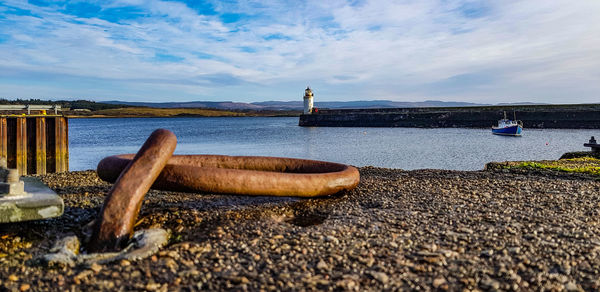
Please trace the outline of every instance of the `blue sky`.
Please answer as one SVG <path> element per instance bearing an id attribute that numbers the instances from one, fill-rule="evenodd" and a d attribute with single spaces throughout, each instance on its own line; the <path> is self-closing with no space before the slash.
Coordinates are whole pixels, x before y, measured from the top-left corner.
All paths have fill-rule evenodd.
<path id="1" fill-rule="evenodd" d="M 600 102 L 600 1 L 533 0 L 463 1 L 454 0 L 376 1 L 372 0 L 284 1 L 150 1 L 138 0 L 106 1 L 10 1 L 0 1 L 0 98 L 74 99 L 145 101 L 232 101 L 301 100 L 306 84 L 314 88 L 316 100 L 334 101 L 384 99 L 403 101 L 441 100 L 486 103 L 516 102 L 573 103 Z"/>

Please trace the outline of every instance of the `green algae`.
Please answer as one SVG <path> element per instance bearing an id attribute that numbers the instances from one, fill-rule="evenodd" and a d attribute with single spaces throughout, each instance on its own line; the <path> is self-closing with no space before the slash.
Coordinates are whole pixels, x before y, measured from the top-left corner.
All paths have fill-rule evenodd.
<path id="1" fill-rule="evenodd" d="M 503 168 L 509 169 L 513 168 L 532 169 L 539 169 L 557 171 L 571 173 L 582 173 L 596 175 L 600 176 L 600 159 L 592 157 L 580 157 L 578 158 L 563 159 L 554 161 L 530 161 L 520 162 L 516 164 L 503 166 Z"/>

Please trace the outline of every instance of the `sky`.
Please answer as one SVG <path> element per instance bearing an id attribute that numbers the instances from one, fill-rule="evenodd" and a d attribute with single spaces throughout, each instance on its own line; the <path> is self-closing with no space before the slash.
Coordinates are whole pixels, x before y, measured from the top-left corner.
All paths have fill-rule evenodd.
<path id="1" fill-rule="evenodd" d="M 301 100 L 306 86 L 313 88 L 316 101 L 386 100 L 403 101 L 441 100 L 496 104 L 511 102 L 567 103 L 600 103 L 600 0 L 490 0 L 486 1 L 442 0 L 391 0 L 189 1 L 128 0 L 82 1 L 0 1 L 0 98 L 78 99 L 159 102 L 182 101 L 229 101 L 248 102 L 273 100 L 288 101 Z"/>

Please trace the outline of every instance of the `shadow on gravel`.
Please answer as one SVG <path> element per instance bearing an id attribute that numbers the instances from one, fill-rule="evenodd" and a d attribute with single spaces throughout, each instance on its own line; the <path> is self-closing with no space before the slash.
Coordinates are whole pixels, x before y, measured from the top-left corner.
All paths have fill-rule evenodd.
<path id="1" fill-rule="evenodd" d="M 284 223 L 281 228 L 307 227 L 320 225 L 326 222 L 332 212 L 340 202 L 348 199 L 348 194 L 340 193 L 328 197 L 310 198 L 278 197 L 262 197 L 219 195 L 210 194 L 206 197 L 194 199 L 190 197 L 177 202 L 168 202 L 169 208 L 165 209 L 164 202 L 155 202 L 144 205 L 142 213 L 145 222 L 138 227 L 146 227 L 155 224 L 173 231 L 170 245 L 185 241 L 200 243 L 211 240 L 218 240 L 228 237 L 227 233 L 233 229 L 245 230 L 252 233 L 264 223 Z"/>
<path id="2" fill-rule="evenodd" d="M 303 214 L 298 214 L 293 218 L 289 220 L 285 221 L 293 225 L 301 227 L 306 227 L 318 225 L 322 224 L 329 217 L 327 214 L 313 213 L 301 213 Z"/>

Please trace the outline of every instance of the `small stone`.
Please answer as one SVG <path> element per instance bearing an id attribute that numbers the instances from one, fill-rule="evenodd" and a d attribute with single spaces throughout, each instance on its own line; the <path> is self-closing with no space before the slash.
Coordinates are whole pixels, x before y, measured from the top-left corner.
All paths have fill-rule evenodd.
<path id="1" fill-rule="evenodd" d="M 324 270 L 328 269 L 328 265 L 322 260 L 320 260 L 317 265 L 317 269 Z"/>
<path id="2" fill-rule="evenodd" d="M 236 277 L 232 279 L 232 282 L 236 284 L 246 284 L 250 282 L 246 277 L 242 276 L 243 277 Z"/>
<path id="3" fill-rule="evenodd" d="M 178 267 L 178 265 L 175 260 L 174 260 L 171 258 L 166 258 L 163 260 L 161 260 L 161 264 L 162 263 L 168 268 L 173 271 L 176 271 Z"/>
<path id="4" fill-rule="evenodd" d="M 462 233 L 471 234 L 475 233 L 474 232 L 473 230 L 469 228 L 463 227 L 464 228 L 460 228 L 458 231 Z"/>
<path id="5" fill-rule="evenodd" d="M 336 237 L 332 236 L 328 235 L 330 236 L 326 236 L 325 239 L 327 242 L 331 242 L 336 245 L 340 244 L 339 243 L 339 241 Z"/>
<path id="6" fill-rule="evenodd" d="M 78 281 L 84 278 L 85 278 L 90 275 L 94 273 L 90 270 L 85 270 L 81 272 L 74 277 L 74 279 Z"/>
<path id="7" fill-rule="evenodd" d="M 161 284 L 157 283 L 148 283 L 145 288 L 146 290 L 153 291 L 158 290 L 161 286 Z"/>
<path id="8" fill-rule="evenodd" d="M 124 259 L 120 261 L 120 265 L 123 266 L 130 266 L 131 264 L 131 262 L 127 260 Z"/>
<path id="9" fill-rule="evenodd" d="M 579 287 L 573 282 L 569 282 L 564 285 L 564 289 L 567 291 L 580 291 Z"/>
<path id="10" fill-rule="evenodd" d="M 376 280 L 377 280 L 383 284 L 386 284 L 389 280 L 389 278 L 387 274 L 382 272 L 370 272 L 371 276 Z"/>
<path id="11" fill-rule="evenodd" d="M 488 277 L 487 277 L 482 280 L 481 279 L 481 284 L 484 289 L 488 289 L 497 290 L 500 288 L 500 283 Z"/>
<path id="12" fill-rule="evenodd" d="M 336 281 L 336 286 L 344 290 L 349 291 L 355 290 L 355 289 L 357 286 L 355 281 L 351 279 L 344 279 L 337 282 Z"/>
<path id="13" fill-rule="evenodd" d="M 8 280 L 11 281 L 15 282 L 19 280 L 19 279 L 16 275 L 12 274 L 10 276 L 9 274 Z"/>
<path id="14" fill-rule="evenodd" d="M 491 257 L 494 253 L 494 251 L 490 249 L 491 250 L 483 250 L 480 255 L 481 257 L 485 257 L 487 258 Z"/>
<path id="15" fill-rule="evenodd" d="M 92 263 L 94 264 L 91 264 L 90 269 L 96 273 L 100 272 L 102 270 L 102 266 L 96 263 Z"/>
<path id="16" fill-rule="evenodd" d="M 439 288 L 443 285 L 447 283 L 446 279 L 442 277 L 439 277 L 435 279 L 434 280 L 432 284 L 433 284 L 434 288 L 438 289 Z"/>
<path id="17" fill-rule="evenodd" d="M 520 247 L 510 247 L 512 248 L 508 248 L 508 251 L 512 253 L 517 254 L 520 252 Z"/>
<path id="18" fill-rule="evenodd" d="M 141 272 L 137 270 L 133 271 L 130 275 L 131 278 L 136 278 L 141 277 Z"/>
<path id="19" fill-rule="evenodd" d="M 22 284 L 19 289 L 21 290 L 19 291 L 26 291 L 30 289 L 30 285 L 28 284 Z"/>

